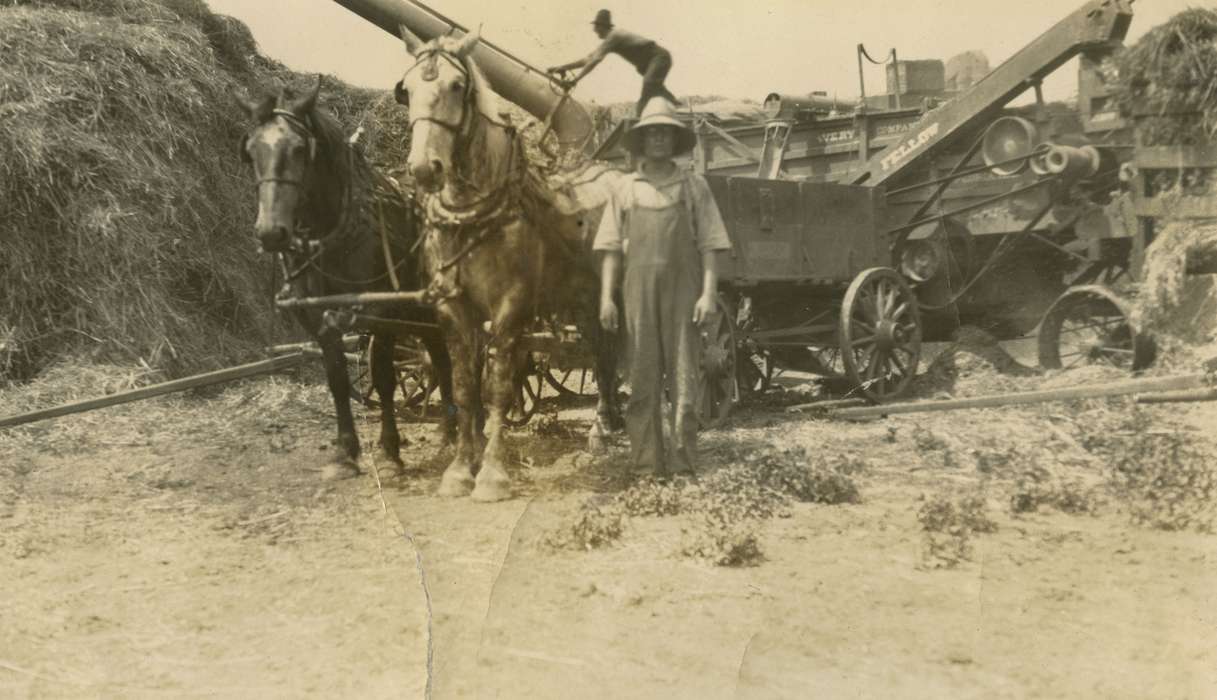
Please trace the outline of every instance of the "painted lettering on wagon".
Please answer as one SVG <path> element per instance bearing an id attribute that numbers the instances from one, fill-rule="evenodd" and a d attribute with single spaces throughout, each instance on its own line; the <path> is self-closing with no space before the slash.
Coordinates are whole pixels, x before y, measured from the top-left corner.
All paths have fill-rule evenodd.
<path id="1" fill-rule="evenodd" d="M 923 146 L 939 133 L 940 126 L 937 122 L 925 128 L 914 137 L 908 139 L 903 143 L 893 148 L 880 162 L 883 170 L 889 170 L 895 165 L 905 159 L 917 149 Z"/>

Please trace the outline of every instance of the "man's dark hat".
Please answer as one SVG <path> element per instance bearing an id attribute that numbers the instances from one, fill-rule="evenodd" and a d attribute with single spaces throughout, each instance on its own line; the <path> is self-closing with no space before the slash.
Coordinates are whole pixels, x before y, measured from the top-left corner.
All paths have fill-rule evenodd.
<path id="1" fill-rule="evenodd" d="M 594 25 L 613 26 L 611 12 L 607 9 L 602 9 L 598 11 L 592 24 Z"/>

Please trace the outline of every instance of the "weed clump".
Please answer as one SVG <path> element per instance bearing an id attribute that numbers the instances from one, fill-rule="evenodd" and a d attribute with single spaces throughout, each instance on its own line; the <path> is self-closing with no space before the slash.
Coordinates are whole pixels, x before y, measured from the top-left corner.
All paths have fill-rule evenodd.
<path id="1" fill-rule="evenodd" d="M 973 553 L 972 539 L 975 534 L 997 532 L 997 525 L 987 514 L 987 502 L 982 492 L 954 494 L 943 492 L 927 498 L 918 510 L 917 517 L 923 531 L 923 546 L 922 557 L 923 565 L 929 568 L 953 568 L 966 561 L 970 561 Z"/>
<path id="2" fill-rule="evenodd" d="M 866 462 L 855 457 L 838 455 L 811 458 L 804 449 L 763 448 L 758 450 L 734 450 L 725 455 L 728 464 L 697 479 L 680 478 L 670 482 L 648 479 L 637 482 L 604 504 L 590 501 L 584 505 L 576 522 L 553 537 L 550 543 L 589 549 L 616 540 L 620 535 L 625 517 L 687 517 L 680 553 L 719 566 L 745 566 L 757 564 L 763 557 L 759 534 L 762 521 L 787 514 L 792 502 L 828 504 L 858 503 L 862 497 L 853 476 L 867 468 Z"/>
<path id="3" fill-rule="evenodd" d="M 1097 511 L 1099 500 L 1093 488 L 1089 488 L 1079 480 L 1063 478 L 1046 466 L 1045 458 L 1037 459 L 1033 457 L 1024 461 L 1015 477 L 1013 493 L 1010 498 L 1010 508 L 1013 513 L 1019 514 L 1037 512 L 1041 506 L 1048 506 L 1069 514 L 1093 514 Z"/>
<path id="4" fill-rule="evenodd" d="M 623 512 L 614 504 L 602 504 L 590 499 L 582 505 L 575 522 L 568 527 L 551 534 L 546 541 L 551 547 L 562 549 L 572 549 L 589 551 L 610 545 L 619 540 L 624 531 Z"/>
<path id="5" fill-rule="evenodd" d="M 755 566 L 763 560 L 758 533 L 758 522 L 751 518 L 738 518 L 725 512 L 712 510 L 704 513 L 699 519 L 697 528 L 686 530 L 681 550 L 682 555 L 702 560 L 717 566 L 736 567 Z"/>
<path id="6" fill-rule="evenodd" d="M 1196 438 L 1182 431 L 1140 431 L 1132 438 L 1125 441 L 1124 448 L 1111 464 L 1111 477 L 1113 488 L 1122 498 L 1134 523 L 1168 531 L 1190 530 L 1212 532 L 1217 504 L 1217 468 L 1210 452 L 1206 451 Z"/>

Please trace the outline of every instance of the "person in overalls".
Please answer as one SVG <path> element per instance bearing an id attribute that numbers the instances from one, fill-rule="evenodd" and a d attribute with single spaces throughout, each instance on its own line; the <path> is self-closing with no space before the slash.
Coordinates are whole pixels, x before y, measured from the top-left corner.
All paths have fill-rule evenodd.
<path id="1" fill-rule="evenodd" d="M 641 161 L 638 168 L 613 188 L 592 247 L 602 253 L 600 321 L 607 330 L 614 331 L 620 326 L 613 292 L 623 263 L 622 298 L 631 394 L 625 415 L 634 469 L 659 475 L 689 473 L 695 468 L 701 326 L 716 314 L 717 284 L 716 255 L 731 245 L 720 213 L 705 178 L 679 168 L 672 158 L 692 150 L 696 135 L 677 118 L 672 104 L 660 96 L 649 101 L 639 121 L 626 134 L 626 145 Z M 662 408 L 665 389 L 672 405 L 668 421 L 671 445 L 665 450 Z"/>
<path id="2" fill-rule="evenodd" d="M 615 53 L 633 65 L 643 79 L 641 95 L 636 107 L 636 114 L 640 115 L 645 106 L 652 97 L 663 96 L 676 104 L 677 98 L 664 86 L 665 79 L 672 66 L 672 58 L 670 52 L 652 40 L 614 26 L 610 11 L 606 9 L 600 9 L 592 23 L 595 32 L 602 42 L 591 54 L 584 58 L 548 68 L 547 73 L 560 75 L 569 70 L 580 69 L 573 79 L 561 83 L 568 92 L 586 75 L 592 71 L 609 53 Z"/>

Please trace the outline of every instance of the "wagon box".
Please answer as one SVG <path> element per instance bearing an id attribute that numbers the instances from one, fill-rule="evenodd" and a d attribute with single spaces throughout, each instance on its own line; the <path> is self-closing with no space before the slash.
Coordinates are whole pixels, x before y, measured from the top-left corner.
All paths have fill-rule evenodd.
<path id="1" fill-rule="evenodd" d="M 767 282 L 789 282 L 846 285 L 863 269 L 887 264 L 888 255 L 877 232 L 885 230 L 886 198 L 882 188 L 821 182 L 772 180 L 743 176 L 721 176 L 710 174 L 707 178 L 732 240 L 733 248 L 729 258 L 722 261 L 721 279 L 739 286 Z"/>

